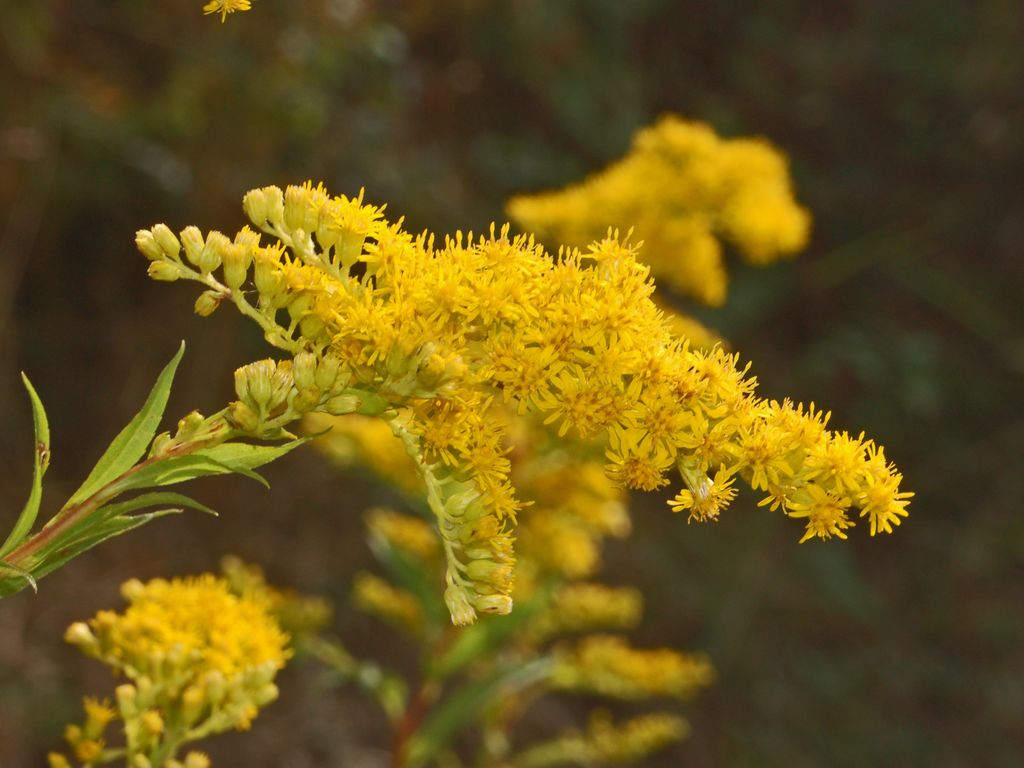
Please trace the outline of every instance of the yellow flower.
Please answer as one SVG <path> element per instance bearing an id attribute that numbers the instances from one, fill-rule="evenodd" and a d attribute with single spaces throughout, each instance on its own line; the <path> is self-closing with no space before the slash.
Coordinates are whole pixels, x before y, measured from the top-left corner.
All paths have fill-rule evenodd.
<path id="1" fill-rule="evenodd" d="M 557 688 L 591 692 L 622 699 L 637 699 L 658 696 L 688 698 L 698 689 L 711 683 L 714 675 L 711 665 L 704 656 L 683 654 L 670 649 L 642 650 L 631 648 L 621 637 L 597 635 L 585 638 L 573 651 L 562 652 L 553 675 L 553 685 Z"/>
<path id="2" fill-rule="evenodd" d="M 720 240 L 730 242 L 749 263 L 765 264 L 796 253 L 807 243 L 811 216 L 795 202 L 784 156 L 768 142 L 758 139 L 721 140 L 708 126 L 669 115 L 637 133 L 628 155 L 584 181 L 563 190 L 513 198 L 507 204 L 508 213 L 516 223 L 546 239 L 581 247 L 603 235 L 609 226 L 629 228 L 644 242 L 643 257 L 661 281 L 708 304 L 720 305 L 725 299 L 727 280 Z"/>
<path id="3" fill-rule="evenodd" d="M 203 6 L 203 12 L 207 15 L 220 13 L 222 17 L 222 24 L 226 19 L 227 15 L 236 11 L 246 11 L 251 9 L 251 0 L 211 0 L 207 4 Z"/>
<path id="4" fill-rule="evenodd" d="M 363 426 L 348 433 L 357 446 L 380 455 L 386 472 L 407 473 L 411 465 L 433 514 L 447 561 L 447 602 L 460 622 L 472 621 L 478 611 L 510 611 L 513 528 L 522 509 L 511 457 L 517 446 L 508 436 L 520 417 L 546 423 L 590 461 L 604 453 L 606 476 L 618 487 L 653 489 L 664 485 L 675 467 L 686 487 L 671 504 L 698 520 L 713 520 L 733 500 L 736 477 L 768 495 L 770 507 L 804 520 L 810 537 L 836 536 L 853 522 L 844 514 L 826 512 L 813 488 L 869 516 L 872 531 L 890 531 L 905 514 L 908 495 L 899 489 L 900 476 L 869 439 L 830 432 L 819 410 L 759 398 L 748 366 L 719 346 L 699 348 L 674 334 L 651 297 L 654 287 L 635 247 L 610 233 L 581 250 L 562 249 L 553 257 L 528 237 L 493 227 L 483 236 L 457 234 L 439 243 L 429 232 L 414 237 L 361 198 L 334 197 L 309 184 L 249 191 L 243 205 L 253 224 L 274 240 L 266 245 L 247 227 L 232 240 L 188 229 L 192 251 L 214 253 L 194 269 L 182 262 L 177 238 L 163 224 L 139 233 L 137 242 L 149 260 L 195 281 L 260 325 L 268 341 L 292 355 L 292 360 L 262 361 L 242 368 L 235 379 L 239 400 L 228 410 L 239 429 L 263 436 L 280 435 L 285 425 L 311 412 L 379 419 L 398 441 Z M 675 157 L 687 170 L 679 204 L 706 204 L 706 226 L 716 225 L 727 205 L 756 194 L 795 208 L 794 220 L 805 218 L 790 198 L 784 160 L 762 142 L 724 143 L 706 128 L 668 119 L 638 137 L 636 161 L 669 184 L 674 182 L 662 156 Z M 539 542 L 555 530 L 577 575 L 594 565 L 602 530 L 578 512 L 584 505 L 543 503 L 524 521 L 523 536 L 543 562 L 556 560 Z M 799 238 L 736 215 L 722 228 L 756 261 L 789 252 Z M 616 500 L 607 498 L 599 509 L 614 511 Z M 611 200 L 598 184 L 594 200 Z M 399 459 L 395 445 L 400 444 L 410 462 Z M 211 265 L 222 264 L 224 283 Z M 554 511 L 541 523 L 541 509 Z M 499 404 L 515 406 L 515 417 Z"/>

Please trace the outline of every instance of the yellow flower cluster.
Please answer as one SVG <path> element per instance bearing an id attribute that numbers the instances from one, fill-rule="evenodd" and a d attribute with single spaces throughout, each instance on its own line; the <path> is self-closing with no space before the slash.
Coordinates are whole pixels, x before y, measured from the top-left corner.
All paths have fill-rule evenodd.
<path id="1" fill-rule="evenodd" d="M 585 632 L 597 629 L 632 629 L 639 623 L 643 608 L 643 598 L 638 590 L 626 587 L 616 588 L 597 583 L 576 582 L 562 585 L 554 593 L 546 610 L 532 623 L 531 630 L 537 642 L 555 635 Z"/>
<path id="2" fill-rule="evenodd" d="M 659 280 L 706 303 L 719 306 L 724 300 L 728 283 L 719 240 L 729 241 L 750 263 L 765 264 L 796 253 L 807 243 L 811 216 L 794 201 L 785 157 L 767 141 L 756 139 L 721 140 L 707 125 L 668 115 L 636 135 L 630 152 L 622 159 L 583 182 L 561 191 L 512 198 L 506 208 L 513 221 L 545 240 L 581 247 L 603 236 L 609 226 L 632 230 L 645 243 L 643 257 Z"/>
<path id="3" fill-rule="evenodd" d="M 322 630 L 331 621 L 332 605 L 326 599 L 301 595 L 292 590 L 282 589 L 268 584 L 261 568 L 244 562 L 235 556 L 225 556 L 221 561 L 221 571 L 231 593 L 250 603 L 262 605 L 289 639 L 292 646 L 298 646 L 307 638 Z"/>
<path id="4" fill-rule="evenodd" d="M 622 637 L 607 635 L 594 635 L 584 638 L 573 650 L 564 650 L 560 655 L 552 679 L 553 686 L 560 689 L 590 692 L 621 699 L 640 699 L 652 697 L 672 697 L 685 699 L 712 682 L 714 673 L 709 661 L 702 655 L 685 654 L 669 649 L 643 650 L 631 648 Z"/>
<path id="5" fill-rule="evenodd" d="M 353 582 L 353 602 L 357 608 L 378 618 L 398 628 L 415 635 L 423 630 L 425 620 L 422 608 L 414 596 L 407 591 L 394 586 L 389 582 L 368 572 L 360 572 L 355 575 Z"/>
<path id="6" fill-rule="evenodd" d="M 689 724 L 682 718 L 666 713 L 655 713 L 638 716 L 619 724 L 614 723 L 608 713 L 598 710 L 592 715 L 586 733 L 570 733 L 555 740 L 530 748 L 511 763 L 514 768 L 544 768 L 548 766 L 572 765 L 598 766 L 634 763 L 663 748 L 686 737 L 689 732 Z"/>
<path id="7" fill-rule="evenodd" d="M 227 15 L 236 11 L 246 11 L 251 9 L 251 0 L 211 0 L 203 6 L 203 13 L 207 15 L 220 13 L 222 19 L 222 23 L 226 21 Z"/>
<path id="8" fill-rule="evenodd" d="M 458 235 L 438 243 L 428 233 L 414 237 L 384 218 L 382 209 L 308 185 L 253 190 L 244 197 L 245 213 L 272 242 L 246 227 L 232 239 L 188 227 L 178 239 L 164 224 L 138 233 L 137 242 L 157 280 L 191 279 L 207 286 L 196 307 L 205 315 L 227 300 L 262 327 L 267 340 L 295 356 L 291 361 L 259 363 L 242 370 L 236 383 L 240 398 L 231 413 L 238 423 L 272 432 L 305 412 L 380 416 L 401 440 L 419 472 L 448 560 L 446 602 L 457 625 L 472 622 L 478 611 L 508 613 L 513 583 L 512 525 L 521 506 L 511 484 L 507 420 L 492 407 L 502 400 L 521 414 L 532 414 L 563 435 L 605 446 L 606 474 L 618 486 L 650 490 L 668 483 L 667 472 L 677 470 L 685 486 L 672 505 L 699 520 L 714 519 L 734 496 L 737 476 L 767 495 L 764 502 L 806 522 L 806 536 L 843 536 L 855 508 L 870 521 L 871 533 L 891 531 L 904 515 L 910 494 L 898 490 L 901 477 L 872 441 L 826 430 L 826 417 L 813 409 L 756 398 L 754 379 L 723 349 L 697 350 L 672 335 L 650 297 L 653 286 L 633 247 L 610 238 L 552 257 L 527 236 L 510 237 L 506 228 L 481 237 Z"/>
<path id="9" fill-rule="evenodd" d="M 123 750 L 131 765 L 146 768 L 168 765 L 180 745 L 229 729 L 247 729 L 260 708 L 277 698 L 273 677 L 290 656 L 285 635 L 268 612 L 266 601 L 232 595 L 226 582 L 208 574 L 193 578 L 126 582 L 121 591 L 130 604 L 124 612 L 101 611 L 91 621 L 72 624 L 65 638 L 87 655 L 98 659 L 131 680 L 116 689 L 117 709 L 87 698 L 85 726 L 70 726 L 65 736 L 78 760 L 88 766 L 103 758 L 105 727 L 116 718 L 123 722 L 125 743 Z M 185 766 L 205 766 L 203 755 L 193 753 L 185 758 Z M 62 765 L 66 758 L 54 753 L 50 765 Z"/>

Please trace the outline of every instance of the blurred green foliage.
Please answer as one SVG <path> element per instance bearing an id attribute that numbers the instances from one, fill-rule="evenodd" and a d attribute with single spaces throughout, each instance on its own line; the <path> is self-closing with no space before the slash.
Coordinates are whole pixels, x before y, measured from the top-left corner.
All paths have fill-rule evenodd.
<path id="1" fill-rule="evenodd" d="M 1024 549 L 1021 395 L 1024 372 L 1021 243 L 1024 239 L 1024 54 L 1024 8 L 1015 0 L 746 4 L 660 0 L 262 0 L 222 25 L 190 0 L 142 3 L 125 0 L 40 1 L 5 6 L 0 31 L 0 351 L 0 509 L 14 521 L 32 471 L 22 447 L 32 432 L 16 371 L 26 369 L 60 425 L 49 480 L 69 491 L 105 445 L 86 438 L 125 422 L 149 385 L 147 377 L 185 336 L 193 349 L 170 407 L 213 407 L 229 393 L 231 368 L 261 354 L 261 341 L 233 316 L 194 324 L 185 297 L 147 282 L 131 236 L 154 221 L 243 224 L 237 200 L 248 187 L 313 178 L 406 215 L 412 229 L 482 228 L 501 215 L 506 196 L 574 181 L 621 154 L 634 130 L 666 110 L 711 122 L 723 135 L 763 134 L 791 154 L 799 198 L 816 216 L 809 252 L 792 264 L 735 274 L 727 308 L 701 316 L 755 363 L 765 394 L 785 393 L 832 408 L 835 425 L 876 435 L 917 492 L 910 519 L 893 538 L 797 547 L 787 526 L 739 503 L 718 526 L 688 526 L 659 509 L 640 516 L 634 539 L 611 547 L 609 572 L 647 587 L 650 641 L 708 650 L 720 680 L 696 709 L 691 739 L 653 765 L 849 765 L 1012 766 L 1024 762 L 1024 615 L 1019 608 Z M 344 488 L 309 455 L 272 468 L 269 494 L 230 484 L 204 495 L 225 517 L 169 519 L 84 558 L 31 593 L 5 601 L 0 629 L 0 765 L 34 765 L 56 741 L 88 673 L 59 653 L 64 625 L 110 602 L 120 580 L 211 568 L 225 550 L 268 565 L 276 582 L 340 596 L 368 556 L 359 542 L 359 513 L 380 492 L 353 478 Z M 253 733 L 212 745 L 229 765 L 384 765 L 382 726 L 343 695 L 318 691 L 300 668 Z M 400 657 L 362 619 L 342 613 L 337 630 L 353 645 Z M 565 702 L 534 716 L 537 729 L 571 719 Z"/>

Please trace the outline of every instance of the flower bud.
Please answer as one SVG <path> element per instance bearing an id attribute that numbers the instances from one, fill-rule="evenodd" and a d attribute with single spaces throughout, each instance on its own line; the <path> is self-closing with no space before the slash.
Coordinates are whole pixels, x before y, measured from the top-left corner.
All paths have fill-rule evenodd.
<path id="1" fill-rule="evenodd" d="M 152 261 L 148 268 L 148 273 L 150 277 L 156 280 L 172 282 L 180 279 L 180 268 L 173 263 L 165 261 Z"/>
<path id="2" fill-rule="evenodd" d="M 219 306 L 224 296 L 218 291 L 210 289 L 203 292 L 197 299 L 194 305 L 194 310 L 196 314 L 202 317 L 210 316 Z"/>
<path id="3" fill-rule="evenodd" d="M 445 589 L 444 598 L 454 624 L 458 626 L 463 626 L 473 623 L 476 617 L 475 612 L 466 594 L 465 590 L 459 587 L 455 584 L 451 584 Z"/>
<path id="4" fill-rule="evenodd" d="M 211 764 L 209 757 L 203 753 L 195 751 L 191 751 L 186 754 L 183 764 L 183 768 L 210 768 Z"/>
<path id="5" fill-rule="evenodd" d="M 266 194 L 261 188 L 248 191 L 243 198 L 243 209 L 250 220 L 256 227 L 262 227 L 267 221 L 269 214 L 269 206 Z"/>
<path id="6" fill-rule="evenodd" d="M 284 197 L 280 188 L 276 186 L 264 187 L 261 191 L 264 195 L 267 206 L 267 220 L 273 225 L 277 227 L 283 225 L 284 215 Z"/>
<path id="7" fill-rule="evenodd" d="M 301 352 L 294 357 L 292 373 L 295 385 L 300 390 L 311 388 L 316 386 L 317 359 L 313 353 L 307 352 Z"/>
<path id="8" fill-rule="evenodd" d="M 115 697 L 117 701 L 119 710 L 123 719 L 128 719 L 136 716 L 137 712 L 137 691 L 134 685 L 128 684 L 121 684 L 115 690 Z"/>
<path id="9" fill-rule="evenodd" d="M 228 237 L 219 231 L 211 231 L 208 235 L 205 243 L 197 258 L 197 265 L 204 274 L 207 274 L 215 269 L 220 265 L 223 253 L 231 243 Z"/>
<path id="10" fill-rule="evenodd" d="M 358 395 L 352 394 L 343 394 L 329 399 L 325 404 L 323 409 L 328 413 L 332 415 L 346 415 L 356 412 L 362 405 L 362 400 Z"/>
<path id="11" fill-rule="evenodd" d="M 186 258 L 194 265 L 199 265 L 200 261 L 200 255 L 204 249 L 205 241 L 199 229 L 194 226 L 190 226 L 181 232 L 181 239 L 184 247 Z"/>
<path id="12" fill-rule="evenodd" d="M 165 256 L 171 259 L 177 260 L 181 249 L 181 245 L 178 239 L 166 224 L 158 224 L 153 227 L 152 233 L 157 243 Z"/>
<path id="13" fill-rule="evenodd" d="M 340 366 L 340 360 L 334 355 L 328 354 L 321 359 L 315 373 L 315 383 L 318 388 L 325 392 L 329 392 L 333 390 L 338 377 Z"/>
<path id="14" fill-rule="evenodd" d="M 505 615 L 510 614 L 513 606 L 513 600 L 509 595 L 494 594 L 492 595 L 479 595 L 473 600 L 473 604 L 476 609 L 489 614 Z"/>
<path id="15" fill-rule="evenodd" d="M 248 275 L 248 270 L 252 260 L 252 246 L 240 244 L 231 244 L 226 246 L 222 253 L 224 281 L 231 290 L 237 290 L 245 281 Z"/>
<path id="16" fill-rule="evenodd" d="M 137 230 L 135 241 L 139 251 L 148 259 L 152 261 L 159 261 L 164 259 L 164 255 L 153 234 L 150 230 Z"/>
<path id="17" fill-rule="evenodd" d="M 98 646 L 98 641 L 89 626 L 84 622 L 74 622 L 66 631 L 64 635 L 64 640 L 70 644 L 74 645 L 84 652 L 87 653 Z"/>
<path id="18" fill-rule="evenodd" d="M 150 709 L 143 714 L 141 718 L 142 724 L 146 731 L 153 735 L 157 735 L 163 732 L 164 728 L 164 722 L 162 717 L 158 711 Z"/>
<path id="19" fill-rule="evenodd" d="M 144 584 L 138 579 L 134 578 L 126 581 L 122 584 L 120 590 L 121 594 L 127 601 L 132 602 L 141 596 L 144 591 Z"/>
<path id="20" fill-rule="evenodd" d="M 284 195 L 284 221 L 286 229 L 291 232 L 302 229 L 305 223 L 306 211 L 308 204 L 308 193 L 304 188 L 292 185 L 288 185 Z"/>
<path id="21" fill-rule="evenodd" d="M 503 591 L 511 589 L 513 577 L 513 570 L 511 565 L 498 563 L 487 559 L 476 559 L 469 562 L 467 568 L 467 573 L 472 580 L 487 583 Z"/>

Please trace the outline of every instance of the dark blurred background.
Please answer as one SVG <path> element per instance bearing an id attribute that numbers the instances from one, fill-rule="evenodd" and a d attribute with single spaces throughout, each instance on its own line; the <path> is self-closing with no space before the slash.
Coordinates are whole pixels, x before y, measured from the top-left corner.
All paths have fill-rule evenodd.
<path id="1" fill-rule="evenodd" d="M 417 229 L 481 228 L 499 218 L 507 196 L 574 181 L 623 154 L 634 131 L 665 111 L 707 121 L 726 136 L 764 134 L 790 154 L 799 198 L 816 217 L 812 244 L 796 262 L 760 270 L 736 265 L 726 308 L 698 314 L 752 361 L 766 395 L 812 400 L 833 410 L 833 425 L 878 438 L 917 494 L 910 519 L 892 536 L 870 539 L 863 524 L 844 542 L 797 544 L 800 527 L 741 498 L 718 525 L 688 526 L 654 499 L 637 499 L 635 536 L 608 549 L 608 581 L 638 583 L 649 597 L 641 642 L 707 650 L 720 673 L 717 684 L 685 710 L 695 726 L 689 741 L 647 763 L 653 766 L 1016 766 L 1024 764 L 1024 309 L 1024 9 L 1019 0 L 771 3 L 592 0 L 260 0 L 225 24 L 200 14 L 200 0 L 83 0 L 4 4 L 0 39 L 0 516 L 12 522 L 29 486 L 32 418 L 17 373 L 27 371 L 48 407 L 54 438 L 43 513 L 55 511 L 135 409 L 182 337 L 189 346 L 167 414 L 216 410 L 230 398 L 232 368 L 269 353 L 255 329 L 227 310 L 203 321 L 190 314 L 196 289 L 149 282 L 132 233 L 157 221 L 234 231 L 243 224 L 240 197 L 249 187 L 321 179 L 335 192 L 366 192 Z M 105 545 L 0 606 L 0 766 L 40 765 L 66 722 L 79 718 L 79 696 L 111 689 L 107 673 L 63 647 L 64 626 L 118 602 L 117 585 L 125 579 L 211 570 L 227 551 L 264 565 L 275 582 L 337 599 L 336 629 L 351 647 L 410 662 L 412 651 L 345 607 L 350 574 L 369 563 L 359 515 L 381 492 L 356 477 L 342 477 L 309 449 L 269 468 L 269 493 L 242 479 L 220 479 L 192 490 L 224 513 L 218 520 L 195 514 L 166 519 Z M 262 714 L 251 734 L 216 738 L 207 745 L 221 766 L 383 766 L 384 722 L 357 694 L 321 687 L 313 670 L 298 667 L 282 677 L 283 699 Z"/>

